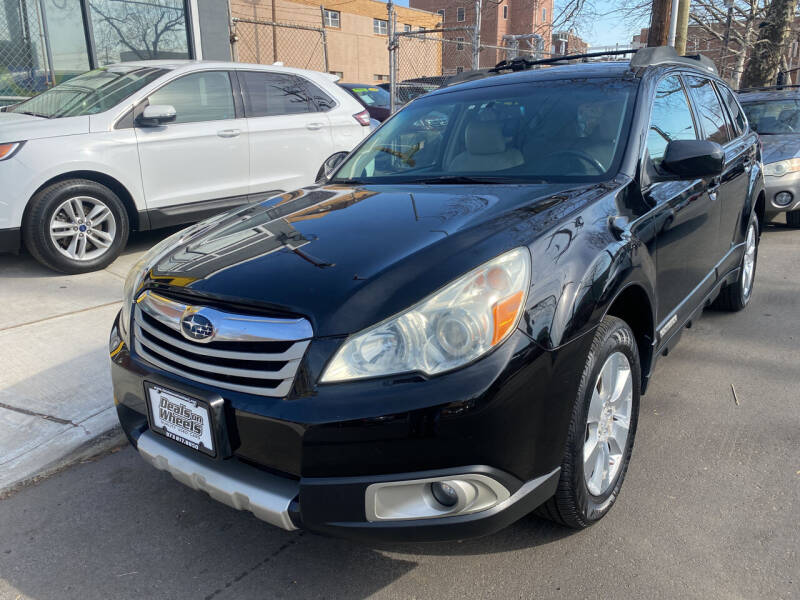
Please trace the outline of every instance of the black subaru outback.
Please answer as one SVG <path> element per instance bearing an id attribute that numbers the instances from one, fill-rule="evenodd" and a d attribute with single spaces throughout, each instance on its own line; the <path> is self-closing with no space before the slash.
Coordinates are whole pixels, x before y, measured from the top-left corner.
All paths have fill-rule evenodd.
<path id="1" fill-rule="evenodd" d="M 585 528 L 605 516 L 619 493 L 631 455 L 640 403 L 659 355 L 666 354 L 707 305 L 737 311 L 748 305 L 753 290 L 764 193 L 758 142 L 734 96 L 707 59 L 679 57 L 671 49 L 639 50 L 629 62 L 581 63 L 541 69 L 523 61 L 501 66 L 477 80 L 441 89 L 412 102 L 346 157 L 324 182 L 213 218 L 173 235 L 146 254 L 128 276 L 123 309 L 110 337 L 115 402 L 126 435 L 144 458 L 186 484 L 275 525 L 366 539 L 419 540 L 468 537 L 494 532 L 533 511 L 573 528 Z"/>

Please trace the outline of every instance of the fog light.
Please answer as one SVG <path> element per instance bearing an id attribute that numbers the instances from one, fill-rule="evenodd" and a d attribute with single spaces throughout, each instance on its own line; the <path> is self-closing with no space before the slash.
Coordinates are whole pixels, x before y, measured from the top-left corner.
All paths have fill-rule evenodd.
<path id="1" fill-rule="evenodd" d="M 786 206 L 790 204 L 793 200 L 793 194 L 787 191 L 783 191 L 776 194 L 774 198 L 774 204 L 778 206 Z"/>
<path id="2" fill-rule="evenodd" d="M 365 513 L 368 521 L 391 521 L 415 519 L 425 519 L 469 514 L 489 509 L 510 498 L 510 492 L 503 484 L 486 475 L 475 473 L 466 473 L 444 477 L 434 477 L 410 480 L 375 483 L 368 486 L 365 493 Z"/>
<path id="3" fill-rule="evenodd" d="M 458 495 L 455 489 L 447 483 L 443 482 L 435 482 L 431 484 L 431 492 L 436 501 L 446 507 L 450 507 L 455 506 L 458 501 Z"/>

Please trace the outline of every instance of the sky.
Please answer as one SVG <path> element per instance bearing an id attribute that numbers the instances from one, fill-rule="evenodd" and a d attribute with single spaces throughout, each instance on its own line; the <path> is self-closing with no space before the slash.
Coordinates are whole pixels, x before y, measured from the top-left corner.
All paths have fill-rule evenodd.
<path id="1" fill-rule="evenodd" d="M 590 25 L 576 31 L 591 46 L 608 46 L 618 43 L 622 45 L 630 43 L 633 35 L 639 33 L 641 27 L 648 25 L 644 23 L 639 27 L 634 27 L 624 24 L 617 15 L 596 18 Z M 609 12 L 615 3 L 613 0 L 595 0 L 594 5 L 598 13 Z M 396 5 L 408 6 L 408 0 L 395 0 Z M 556 11 L 561 1 L 556 0 Z"/>

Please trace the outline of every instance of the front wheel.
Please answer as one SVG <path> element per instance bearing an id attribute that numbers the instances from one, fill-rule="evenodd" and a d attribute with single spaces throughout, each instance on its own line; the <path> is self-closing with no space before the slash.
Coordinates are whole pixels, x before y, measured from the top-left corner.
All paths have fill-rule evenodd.
<path id="1" fill-rule="evenodd" d="M 124 205 L 114 192 L 105 186 L 91 180 L 73 179 L 52 184 L 35 195 L 26 213 L 23 224 L 23 238 L 27 249 L 39 262 L 54 270 L 70 274 L 80 273 L 102 269 L 112 262 L 126 245 L 129 231 L 129 219 Z"/>
<path id="2" fill-rule="evenodd" d="M 638 418 L 641 374 L 638 349 L 632 330 L 624 321 L 615 317 L 606 317 L 597 328 L 585 366 L 575 402 L 557 490 L 554 496 L 537 510 L 539 515 L 572 528 L 583 529 L 597 522 L 608 512 L 618 496 L 625 476 L 632 451 Z"/>
<path id="3" fill-rule="evenodd" d="M 759 233 L 759 223 L 754 214 L 749 223 L 745 240 L 744 251 L 737 279 L 733 282 L 725 285 L 712 305 L 715 309 L 733 312 L 742 310 L 749 304 L 754 287 L 758 255 Z"/>

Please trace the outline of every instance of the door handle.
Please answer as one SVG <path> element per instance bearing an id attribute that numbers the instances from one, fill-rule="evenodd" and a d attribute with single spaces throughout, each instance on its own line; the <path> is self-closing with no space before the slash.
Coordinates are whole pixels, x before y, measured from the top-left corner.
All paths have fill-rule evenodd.
<path id="1" fill-rule="evenodd" d="M 237 137 L 241 134 L 241 130 L 237 129 L 228 129 L 224 130 L 217 131 L 217 136 L 224 138 L 232 138 Z"/>
<path id="2" fill-rule="evenodd" d="M 323 127 L 323 123 L 317 122 L 311 122 L 313 123 L 308 123 L 306 124 L 306 128 L 310 130 L 318 130 L 322 128 Z"/>

